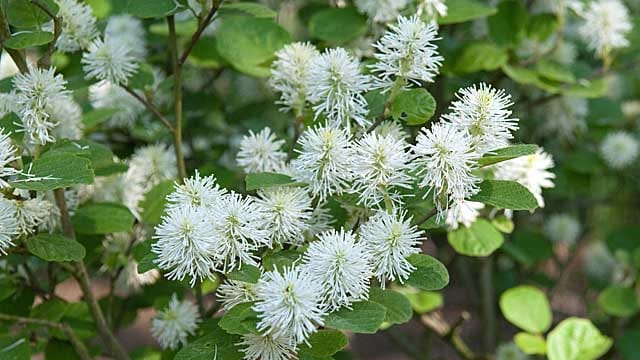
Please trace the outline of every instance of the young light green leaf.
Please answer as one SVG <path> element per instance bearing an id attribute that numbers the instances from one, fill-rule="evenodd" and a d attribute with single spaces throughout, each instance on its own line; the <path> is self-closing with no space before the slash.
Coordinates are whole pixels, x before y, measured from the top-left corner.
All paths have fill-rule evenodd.
<path id="1" fill-rule="evenodd" d="M 445 17 L 438 19 L 438 24 L 452 24 L 464 22 L 492 15 L 497 12 L 497 8 L 486 5 L 485 3 L 473 0 L 447 0 L 447 5 L 448 9 L 447 14 Z"/>
<path id="2" fill-rule="evenodd" d="M 449 282 L 449 274 L 445 266 L 435 258 L 428 255 L 420 254 L 413 254 L 407 260 L 416 268 L 407 279 L 405 283 L 416 288 L 429 291 L 439 290 L 445 287 Z"/>
<path id="3" fill-rule="evenodd" d="M 367 30 L 366 18 L 360 14 L 354 7 L 347 7 L 345 8 L 330 8 L 319 11 L 312 16 L 309 21 L 309 31 L 312 36 L 321 40 L 336 44 L 344 43 L 355 39 L 363 34 Z"/>
<path id="4" fill-rule="evenodd" d="M 537 201 L 532 193 L 524 186 L 514 181 L 496 180 L 485 180 L 479 185 L 480 191 L 468 199 L 470 200 L 487 204 L 497 208 L 504 208 L 514 210 L 532 210 L 538 207 Z"/>
<path id="5" fill-rule="evenodd" d="M 405 90 L 396 95 L 391 104 L 390 112 L 394 119 L 406 121 L 408 125 L 420 125 L 425 123 L 431 119 L 435 112 L 436 106 L 435 98 L 425 89 L 421 88 L 412 88 L 414 89 Z"/>
<path id="6" fill-rule="evenodd" d="M 485 42 L 474 42 L 464 47 L 453 59 L 451 63 L 445 64 L 452 71 L 460 74 L 471 73 L 481 71 L 491 71 L 499 68 L 505 64 L 508 59 L 508 55 L 505 49 L 499 47 L 494 44 Z"/>
<path id="7" fill-rule="evenodd" d="M 361 333 L 372 334 L 376 332 L 383 323 L 386 316 L 386 312 L 385 307 L 377 303 L 370 301 L 362 301 L 351 304 L 352 309 L 342 308 L 329 314 L 325 319 L 325 327 L 341 330 L 351 331 L 357 333 Z"/>
<path id="8" fill-rule="evenodd" d="M 546 341 L 541 335 L 537 334 L 533 334 L 522 332 L 519 333 L 514 336 L 514 341 L 519 348 L 527 355 L 544 355 L 546 352 Z"/>
<path id="9" fill-rule="evenodd" d="M 598 297 L 598 303 L 605 312 L 610 315 L 620 317 L 629 317 L 637 313 L 639 306 L 638 298 L 633 288 L 614 285 L 605 289 Z"/>
<path id="10" fill-rule="evenodd" d="M 469 256 L 487 256 L 491 254 L 503 244 L 504 240 L 503 235 L 490 223 L 486 220 L 480 218 L 469 227 L 461 227 L 448 233 L 448 242 L 458 253 Z"/>
<path id="11" fill-rule="evenodd" d="M 418 314 L 424 314 L 439 308 L 443 306 L 444 302 L 443 295 L 439 292 L 427 291 L 423 291 L 412 288 L 401 287 L 397 289 L 407 297 L 414 311 Z"/>
<path id="12" fill-rule="evenodd" d="M 376 287 L 371 287 L 369 295 L 369 300 L 377 303 L 385 307 L 386 311 L 386 315 L 384 321 L 393 324 L 402 324 L 411 320 L 413 314 L 410 302 L 402 293 L 389 289 L 383 289 Z"/>
<path id="13" fill-rule="evenodd" d="M 544 77 L 551 80 L 566 83 L 575 83 L 576 79 L 574 75 L 568 67 L 558 62 L 546 59 L 542 59 L 536 63 L 536 69 L 540 76 Z"/>
<path id="14" fill-rule="evenodd" d="M 495 164 L 500 162 L 505 161 L 519 157 L 534 154 L 537 150 L 539 146 L 532 144 L 519 144 L 491 151 L 478 160 L 478 164 L 481 166 L 486 166 Z"/>
<path id="15" fill-rule="evenodd" d="M 247 174 L 245 181 L 246 183 L 246 191 L 256 190 L 262 188 L 276 187 L 283 186 L 290 186 L 298 184 L 293 179 L 287 175 L 275 173 L 270 173 L 267 172 L 263 173 L 253 173 Z"/>
<path id="16" fill-rule="evenodd" d="M 600 332 L 589 320 L 572 317 L 564 320 L 553 329 L 547 337 L 547 355 L 549 360 L 594 360 L 599 358 L 607 352 L 612 345 L 613 341 L 609 338 L 601 334 Z"/>
<path id="17" fill-rule="evenodd" d="M 518 327 L 531 333 L 540 334 L 548 330 L 552 323 L 552 318 L 551 307 L 545 294 L 540 290 L 531 286 L 519 286 L 505 291 L 500 298 L 500 308 L 505 318 L 510 322 Z"/>
<path id="18" fill-rule="evenodd" d="M 108 234 L 116 232 L 124 232 L 128 231 L 132 228 L 134 221 L 134 217 L 128 208 L 122 205 L 114 203 L 91 203 L 80 207 L 75 213 L 72 219 L 72 224 L 77 232 L 83 234 Z"/>
<path id="19" fill-rule="evenodd" d="M 298 352 L 301 357 L 307 356 L 316 357 L 330 357 L 339 351 L 345 348 L 348 344 L 348 338 L 341 332 L 336 330 L 324 329 L 311 334 L 308 339 L 309 344 L 303 343 Z"/>
<path id="20" fill-rule="evenodd" d="M 76 241 L 57 234 L 50 234 L 44 233 L 28 238 L 26 242 L 27 248 L 32 254 L 46 261 L 79 261 L 83 259 L 86 252 L 83 245 Z"/>

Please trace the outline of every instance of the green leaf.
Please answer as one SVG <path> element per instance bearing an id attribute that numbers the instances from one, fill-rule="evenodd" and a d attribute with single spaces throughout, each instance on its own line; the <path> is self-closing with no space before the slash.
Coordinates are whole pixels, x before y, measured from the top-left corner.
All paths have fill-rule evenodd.
<path id="1" fill-rule="evenodd" d="M 503 244 L 502 249 L 518 261 L 528 266 L 531 266 L 539 262 L 550 258 L 553 254 L 552 244 L 543 234 L 524 230 L 526 231 L 517 231 L 509 242 Z"/>
<path id="2" fill-rule="evenodd" d="M 636 329 L 632 330 L 627 330 L 622 333 L 619 339 L 616 340 L 616 348 L 622 356 L 622 360 L 640 360 L 640 352 L 638 352 L 638 344 L 640 344 L 640 329 Z"/>
<path id="3" fill-rule="evenodd" d="M 519 286 L 505 291 L 500 298 L 500 308 L 505 318 L 510 322 L 518 327 L 531 333 L 539 334 L 548 330 L 552 323 L 552 314 L 549 302 L 545 294 L 540 290 L 531 286 Z"/>
<path id="4" fill-rule="evenodd" d="M 265 172 L 265 173 L 248 173 L 245 180 L 246 184 L 246 190 L 249 191 L 264 188 L 296 185 L 297 183 L 292 178 L 287 175 L 282 174 Z"/>
<path id="5" fill-rule="evenodd" d="M 490 220 L 493 226 L 494 225 L 500 232 L 504 233 L 509 234 L 513 232 L 515 226 L 512 220 L 504 215 L 500 215 Z"/>
<path id="6" fill-rule="evenodd" d="M 385 110 L 385 104 L 387 99 L 387 95 L 382 93 L 381 90 L 374 90 L 367 92 L 364 96 L 368 106 L 369 111 L 367 114 L 367 118 L 371 119 L 375 119 L 383 115 Z"/>
<path id="7" fill-rule="evenodd" d="M 29 343 L 24 339 L 20 339 L 0 349 L 0 359 L 7 360 L 30 360 L 31 358 Z"/>
<path id="8" fill-rule="evenodd" d="M 143 90 L 153 85 L 155 78 L 151 65 L 146 63 L 142 63 L 138 68 L 134 74 L 128 79 L 128 86 L 133 89 L 139 89 Z"/>
<path id="9" fill-rule="evenodd" d="M 47 44 L 53 40 L 53 34 L 49 32 L 39 31 L 25 31 L 21 32 L 12 34 L 10 38 L 4 41 L 3 45 L 8 48 L 13 49 L 20 49 Z"/>
<path id="10" fill-rule="evenodd" d="M 448 11 L 446 16 L 438 20 L 438 24 L 451 24 L 464 22 L 492 15 L 496 13 L 497 9 L 475 0 L 447 0 Z"/>
<path id="11" fill-rule="evenodd" d="M 405 283 L 416 288 L 429 291 L 439 290 L 445 287 L 449 282 L 449 275 L 445 266 L 435 258 L 428 255 L 420 254 L 414 254 L 408 257 L 408 261 L 416 268 L 407 279 Z"/>
<path id="12" fill-rule="evenodd" d="M 122 205 L 114 203 L 92 203 L 82 206 L 77 210 L 72 218 L 72 224 L 77 232 L 83 234 L 108 234 L 116 232 L 127 232 L 133 227 L 134 217 L 128 208 Z"/>
<path id="13" fill-rule="evenodd" d="M 139 260 L 138 261 L 138 273 L 142 274 L 153 269 L 157 268 L 155 261 L 157 258 L 157 254 L 154 253 L 150 251 Z"/>
<path id="14" fill-rule="evenodd" d="M 282 250 L 275 252 L 268 252 L 263 256 L 262 261 L 265 270 L 270 271 L 276 270 L 281 271 L 285 267 L 291 267 L 295 261 L 296 261 L 303 255 L 297 251 L 291 250 Z"/>
<path id="15" fill-rule="evenodd" d="M 366 18 L 362 15 L 353 7 L 345 8 L 329 8 L 317 12 L 310 18 L 308 26 L 309 32 L 315 38 L 335 44 L 344 43 L 355 39 L 364 34 L 367 28 Z"/>
<path id="16" fill-rule="evenodd" d="M 274 53 L 291 40 L 288 32 L 270 19 L 258 18 L 247 16 L 228 16 L 221 18 L 222 22 L 216 30 L 216 45 L 218 54 L 237 70 L 254 76 L 269 76 L 269 62 L 275 57 Z"/>
<path id="17" fill-rule="evenodd" d="M 584 98 L 598 98 L 604 96 L 607 92 L 607 85 L 604 79 L 598 79 L 590 80 L 580 79 L 577 83 L 570 86 L 564 91 L 565 96 L 570 96 Z"/>
<path id="18" fill-rule="evenodd" d="M 614 285 L 605 289 L 598 297 L 598 303 L 605 312 L 610 315 L 620 317 L 629 317 L 634 315 L 638 310 L 639 306 L 638 299 L 633 288 Z"/>
<path id="19" fill-rule="evenodd" d="M 15 181 L 11 182 L 12 186 L 20 189 L 42 191 L 64 188 L 79 184 L 91 184 L 94 179 L 94 173 L 91 167 L 91 161 L 87 158 L 62 152 L 48 151 L 32 163 L 30 174 L 32 176 L 21 176 Z"/>
<path id="20" fill-rule="evenodd" d="M 558 62 L 546 59 L 542 59 L 536 63 L 536 69 L 540 76 L 544 77 L 551 80 L 566 83 L 573 83 L 577 81 L 574 75 L 568 67 Z"/>
<path id="21" fill-rule="evenodd" d="M 239 12 L 253 16 L 257 18 L 268 18 L 275 19 L 277 15 L 277 12 L 264 5 L 256 3 L 244 2 L 230 3 L 224 2 L 220 7 L 218 11 L 220 15 L 224 15 L 228 12 L 229 13 Z"/>
<path id="22" fill-rule="evenodd" d="M 386 311 L 386 315 L 384 321 L 391 324 L 402 324 L 411 320 L 413 314 L 411 305 L 406 296 L 399 292 L 388 289 L 383 289 L 376 287 L 371 287 L 369 295 L 369 300 L 377 303 L 385 307 Z"/>
<path id="23" fill-rule="evenodd" d="M 376 332 L 383 323 L 386 316 L 386 312 L 385 307 L 377 303 L 369 301 L 362 301 L 351 304 L 352 309 L 342 308 L 329 314 L 325 319 L 325 327 L 341 330 L 351 331 L 357 333 L 361 333 L 372 334 Z"/>
<path id="24" fill-rule="evenodd" d="M 256 325 L 258 321 L 257 314 L 251 307 L 255 304 L 251 303 L 238 304 L 225 313 L 220 320 L 218 325 L 228 333 L 242 335 L 256 332 Z"/>
<path id="25" fill-rule="evenodd" d="M 606 236 L 606 244 L 611 253 L 614 254 L 620 250 L 631 253 L 636 249 L 640 248 L 640 226 L 636 225 L 632 225 L 615 229 Z"/>
<path id="26" fill-rule="evenodd" d="M 58 299 L 54 298 L 38 305 L 31 309 L 30 317 L 35 318 L 47 320 L 51 321 L 56 322 L 60 321 L 65 314 L 68 306 L 68 304 Z"/>
<path id="27" fill-rule="evenodd" d="M 324 329 L 311 334 L 307 340 L 310 344 L 303 343 L 298 351 L 300 356 L 325 357 L 330 357 L 339 351 L 345 348 L 348 344 L 348 338 L 341 332 L 336 330 Z"/>
<path id="28" fill-rule="evenodd" d="M 454 72 L 459 74 L 470 73 L 481 71 L 490 71 L 495 70 L 506 64 L 508 57 L 506 50 L 488 42 L 474 42 L 464 47 L 455 55 L 451 63 L 446 63 L 447 67 Z"/>
<path id="29" fill-rule="evenodd" d="M 531 16 L 527 25 L 527 34 L 529 38 L 536 39 L 539 41 L 544 41 L 548 39 L 557 29 L 559 24 L 558 18 L 555 14 L 551 13 L 542 13 Z"/>
<path id="30" fill-rule="evenodd" d="M 461 227 L 448 233 L 448 242 L 458 253 L 469 256 L 487 256 L 491 254 L 501 246 L 504 241 L 503 236 L 491 223 L 483 219 L 479 219 L 469 227 Z"/>
<path id="31" fill-rule="evenodd" d="M 88 140 L 68 140 L 64 139 L 59 141 L 48 148 L 47 152 L 63 153 L 80 156 L 91 160 L 91 166 L 96 176 L 107 176 L 119 172 L 126 171 L 127 167 L 125 163 L 118 163 L 114 162 L 114 155 L 110 148 L 104 145 Z"/>
<path id="32" fill-rule="evenodd" d="M 26 240 L 27 249 L 34 255 L 46 261 L 81 261 L 85 256 L 85 249 L 83 245 L 76 241 L 57 234 L 39 234 Z"/>
<path id="33" fill-rule="evenodd" d="M 2 4 L 6 12 L 6 16 L 9 24 L 18 28 L 31 28 L 38 27 L 52 20 L 43 10 L 34 5 L 29 1 L 25 0 L 5 0 Z M 54 13 L 58 13 L 58 7 L 53 0 L 42 0 L 41 3 Z"/>
<path id="34" fill-rule="evenodd" d="M 120 109 L 110 108 L 96 108 L 83 114 L 82 121 L 86 128 L 95 128 L 100 124 L 110 119 L 114 115 L 120 111 Z"/>
<path id="35" fill-rule="evenodd" d="M 569 318 L 564 320 L 551 331 L 547 338 L 547 355 L 549 360 L 593 360 L 597 359 L 606 353 L 612 345 L 612 339 L 602 335 L 598 329 L 587 319 L 573 318 Z"/>
<path id="36" fill-rule="evenodd" d="M 537 72 L 528 68 L 508 65 L 509 64 L 503 64 L 502 69 L 506 75 L 514 81 L 521 84 L 538 84 L 539 80 Z"/>
<path id="37" fill-rule="evenodd" d="M 200 328 L 206 328 L 205 335 L 195 340 L 191 341 L 176 354 L 174 360 L 211 360 L 216 358 L 220 360 L 243 360 L 243 355 L 236 346 L 241 340 L 240 336 L 229 334 L 222 330 L 218 325 L 217 320 L 210 320 Z"/>
<path id="38" fill-rule="evenodd" d="M 435 99 L 433 97 L 426 89 L 420 88 L 412 88 L 414 89 L 405 90 L 396 95 L 392 102 L 390 110 L 393 117 L 397 120 L 402 120 L 406 121 L 408 125 L 418 125 L 426 123 L 435 113 L 436 105 Z"/>
<path id="39" fill-rule="evenodd" d="M 491 151 L 478 160 L 478 164 L 481 166 L 487 166 L 519 157 L 524 156 L 530 155 L 534 154 L 537 150 L 538 146 L 534 144 L 518 144 L 507 147 Z"/>
<path id="40" fill-rule="evenodd" d="M 176 12 L 180 7 L 172 0 L 127 0 L 126 5 L 126 12 L 132 15 L 143 18 L 154 18 L 163 17 Z"/>
<path id="41" fill-rule="evenodd" d="M 5 278 L 0 278 L 0 302 L 3 301 L 11 296 L 15 293 L 17 289 L 16 282 L 14 278 L 7 277 Z"/>
<path id="42" fill-rule="evenodd" d="M 489 32 L 491 38 L 500 46 L 509 46 L 516 47 L 525 36 L 526 32 L 527 18 L 527 12 L 520 0 L 503 0 L 498 6 L 498 13 L 488 18 Z"/>
<path id="43" fill-rule="evenodd" d="M 196 66 L 209 69 L 218 69 L 223 65 L 225 61 L 218 52 L 215 38 L 205 37 L 198 41 L 188 57 L 189 61 Z"/>
<path id="44" fill-rule="evenodd" d="M 146 193 L 144 199 L 141 204 L 142 212 L 141 214 L 142 222 L 148 225 L 156 225 L 160 223 L 161 219 L 165 212 L 165 207 L 167 202 L 166 197 L 174 191 L 175 188 L 173 180 L 166 180 L 159 183 Z"/>
<path id="45" fill-rule="evenodd" d="M 528 355 L 544 355 L 546 352 L 546 342 L 544 338 L 540 335 L 536 334 L 531 334 L 523 332 L 517 333 L 514 338 L 514 341 L 518 347 L 522 350 L 522 352 Z"/>
<path id="46" fill-rule="evenodd" d="M 537 201 L 533 194 L 524 186 L 514 181 L 496 180 L 484 180 L 479 186 L 480 191 L 468 199 L 470 200 L 487 204 L 497 208 L 504 208 L 514 210 L 532 210 L 538 207 Z"/>
<path id="47" fill-rule="evenodd" d="M 227 278 L 231 280 L 242 281 L 247 283 L 256 284 L 260 277 L 261 273 L 260 269 L 254 266 L 245 264 L 246 265 L 242 265 L 242 268 L 235 270 L 227 274 Z"/>
<path id="48" fill-rule="evenodd" d="M 418 314 L 424 314 L 430 312 L 439 308 L 443 306 L 444 300 L 442 294 L 438 292 L 424 291 L 414 291 L 416 290 L 402 288 L 401 290 L 409 300 L 412 307 L 414 311 Z"/>

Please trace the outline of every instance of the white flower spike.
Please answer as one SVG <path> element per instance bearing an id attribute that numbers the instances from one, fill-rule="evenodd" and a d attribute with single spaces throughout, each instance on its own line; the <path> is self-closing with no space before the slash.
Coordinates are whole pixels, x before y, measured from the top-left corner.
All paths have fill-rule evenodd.
<path id="1" fill-rule="evenodd" d="M 244 360 L 288 360 L 296 358 L 296 348 L 295 344 L 291 344 L 290 340 L 285 336 L 274 336 L 267 334 L 252 334 L 250 333 L 242 336 L 242 342 L 238 344 L 244 348 L 240 350 L 245 353 Z"/>
<path id="2" fill-rule="evenodd" d="M 96 18 L 93 16 L 92 9 L 88 4 L 74 0 L 54 0 L 59 9 L 57 14 L 62 20 L 62 30 L 56 42 L 56 47 L 59 51 L 66 52 L 74 52 L 88 47 L 91 42 L 98 34 L 96 24 Z"/>
<path id="3" fill-rule="evenodd" d="M 600 146 L 600 153 L 609 166 L 614 169 L 621 169 L 627 167 L 636 160 L 640 151 L 640 142 L 629 133 L 622 131 L 617 131 L 607 135 Z"/>
<path id="4" fill-rule="evenodd" d="M 217 299 L 222 305 L 222 309 L 227 311 L 239 304 L 251 302 L 255 300 L 254 287 L 255 284 L 248 283 L 243 281 L 228 279 L 219 286 L 216 293 Z"/>
<path id="5" fill-rule="evenodd" d="M 582 38 L 587 42 L 589 47 L 596 52 L 599 56 L 606 57 L 610 51 L 628 46 L 630 41 L 625 37 L 632 31 L 632 24 L 628 10 L 620 0 L 597 0 L 589 3 L 586 9 L 583 13 L 584 23 L 579 27 L 578 31 Z"/>
<path id="6" fill-rule="evenodd" d="M 373 22 L 384 23 L 392 21 L 396 19 L 400 11 L 407 6 L 409 0 L 354 0 L 354 3 L 360 13 L 366 14 Z"/>
<path id="7" fill-rule="evenodd" d="M 17 237 L 20 232 L 16 214 L 16 209 L 14 203 L 4 198 L 0 198 L 0 255 L 2 254 L 6 255 L 8 249 L 14 245 L 13 238 Z"/>
<path id="8" fill-rule="evenodd" d="M 499 180 L 505 180 L 516 181 L 526 187 L 535 196 L 539 206 L 544 208 L 544 199 L 542 196 L 542 188 L 553 188 L 555 175 L 548 170 L 554 167 L 554 162 L 552 156 L 540 149 L 534 154 L 516 158 L 496 164 L 494 176 Z"/>
<path id="9" fill-rule="evenodd" d="M 284 167 L 287 154 L 281 149 L 286 141 L 278 139 L 269 127 L 266 127 L 257 134 L 250 130 L 248 135 L 244 136 L 241 142 L 239 151 L 237 155 L 237 163 L 246 173 L 267 172 L 274 172 Z"/>
<path id="10" fill-rule="evenodd" d="M 11 166 L 11 163 L 18 159 L 17 151 L 13 144 L 9 134 L 4 132 L 4 129 L 0 128 L 0 188 L 5 188 L 9 186 L 8 182 L 6 180 L 7 177 L 13 176 L 19 174 L 19 171 Z"/>
<path id="11" fill-rule="evenodd" d="M 88 51 L 84 53 L 82 59 L 83 69 L 86 74 L 86 79 L 91 79 L 106 80 L 114 84 L 125 85 L 128 83 L 128 79 L 135 73 L 138 68 L 138 63 L 136 58 L 131 55 L 131 49 L 125 44 L 113 38 L 105 38 L 105 40 L 98 38 L 93 41 L 88 47 Z"/>
<path id="12" fill-rule="evenodd" d="M 214 175 L 202 177 L 196 169 L 195 176 L 185 179 L 183 184 L 175 182 L 175 191 L 167 197 L 168 208 L 174 208 L 178 207 L 191 206 L 196 208 L 211 209 L 219 202 L 221 198 L 227 191 L 217 184 Z"/>
<path id="13" fill-rule="evenodd" d="M 261 227 L 265 229 L 269 232 L 269 248 L 276 244 L 287 244 L 301 245 L 304 241 L 304 233 L 308 228 L 308 222 L 312 215 L 311 199 L 304 189 L 296 187 L 280 187 L 261 190 L 258 194 L 260 196 L 255 201 L 262 214 L 261 223 Z"/>
<path id="14" fill-rule="evenodd" d="M 174 293 L 167 308 L 159 312 L 152 321 L 151 332 L 153 336 L 158 342 L 163 349 L 168 349 L 175 350 L 181 345 L 186 345 L 188 336 L 194 335 L 200 321 L 201 320 L 196 305 L 188 301 L 180 301 Z"/>
<path id="15" fill-rule="evenodd" d="M 307 42 L 303 43 L 298 42 L 286 45 L 280 50 L 276 52 L 276 60 L 272 63 L 271 76 L 269 80 L 269 85 L 275 90 L 281 94 L 278 103 L 282 105 L 282 110 L 286 111 L 293 110 L 296 115 L 300 115 L 304 107 L 306 99 L 308 79 L 311 63 L 319 54 L 315 46 Z"/>

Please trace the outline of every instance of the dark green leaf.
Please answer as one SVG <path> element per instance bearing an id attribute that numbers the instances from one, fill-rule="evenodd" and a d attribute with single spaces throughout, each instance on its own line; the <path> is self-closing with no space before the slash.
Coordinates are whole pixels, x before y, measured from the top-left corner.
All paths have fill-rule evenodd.
<path id="1" fill-rule="evenodd" d="M 148 225 L 156 225 L 161 222 L 161 218 L 165 212 L 165 207 L 167 202 L 166 197 L 174 191 L 175 188 L 173 180 L 166 180 L 161 182 L 146 193 L 144 199 L 141 204 L 142 212 L 141 216 L 144 223 Z"/>
<path id="2" fill-rule="evenodd" d="M 448 0 L 446 2 L 448 9 L 446 16 L 438 20 L 438 24 L 451 24 L 464 22 L 492 15 L 497 12 L 496 8 L 487 5 L 481 2 L 473 0 Z"/>
<path id="3" fill-rule="evenodd" d="M 386 316 L 386 312 L 385 307 L 375 302 L 367 301 L 357 302 L 352 304 L 352 309 L 342 308 L 328 315 L 325 319 L 325 326 L 334 329 L 350 331 L 357 333 L 364 333 L 371 334 L 375 333 L 383 322 Z"/>
<path id="4" fill-rule="evenodd" d="M 242 2 L 230 3 L 224 2 L 219 9 L 219 13 L 222 15 L 229 13 L 239 12 L 253 16 L 257 18 L 268 18 L 275 19 L 278 13 L 264 5 L 256 3 L 246 2 Z"/>
<path id="5" fill-rule="evenodd" d="M 298 260 L 303 254 L 293 250 L 281 250 L 283 251 L 272 252 L 268 252 L 263 256 L 262 260 L 265 270 L 270 271 L 276 270 L 281 271 L 286 267 L 288 268 L 292 266 L 294 262 Z"/>
<path id="6" fill-rule="evenodd" d="M 6 12 L 6 16 L 9 24 L 18 28 L 29 28 L 38 27 L 52 20 L 43 10 L 26 0 L 5 0 L 2 5 Z M 53 13 L 58 13 L 58 7 L 53 0 L 41 0 L 42 4 L 48 8 Z"/>
<path id="7" fill-rule="evenodd" d="M 260 277 L 261 273 L 260 269 L 254 266 L 245 264 L 242 268 L 231 272 L 227 274 L 227 278 L 231 280 L 241 281 L 254 284 L 257 283 Z"/>
<path id="8" fill-rule="evenodd" d="M 406 284 L 420 289 L 429 291 L 443 289 L 449 282 L 449 275 L 445 266 L 435 258 L 428 255 L 420 254 L 413 254 L 407 260 L 416 268 L 406 281 Z"/>
<path id="9" fill-rule="evenodd" d="M 68 187 L 79 184 L 92 184 L 94 177 L 94 173 L 91 167 L 91 161 L 87 158 L 62 152 L 48 151 L 32 163 L 31 171 L 30 172 L 31 176 L 21 176 L 10 184 L 14 187 L 21 189 L 43 191 Z"/>
<path id="10" fill-rule="evenodd" d="M 407 122 L 408 125 L 418 125 L 423 124 L 429 120 L 435 113 L 436 103 L 433 97 L 426 89 L 420 88 L 416 88 L 403 91 L 396 95 L 391 104 L 391 114 L 395 119 L 399 120 L 401 119 Z"/>
<path id="11" fill-rule="evenodd" d="M 555 61 L 550 60 L 546 59 L 542 59 L 536 63 L 536 69 L 540 76 L 554 81 L 566 83 L 572 83 L 576 82 L 576 78 L 572 72 L 567 66 Z"/>
<path id="12" fill-rule="evenodd" d="M 413 314 L 411 305 L 406 296 L 399 292 L 388 289 L 383 289 L 376 287 L 371 287 L 369 296 L 369 300 L 377 303 L 385 307 L 386 311 L 385 322 L 392 324 L 402 324 L 411 320 Z"/>
<path id="13" fill-rule="evenodd" d="M 49 32 L 39 31 L 23 31 L 25 32 L 14 33 L 9 39 L 5 40 L 3 45 L 11 49 L 20 49 L 47 44 L 53 40 L 53 34 Z"/>
<path id="14" fill-rule="evenodd" d="M 329 357 L 346 347 L 348 343 L 348 339 L 342 332 L 329 329 L 323 329 L 311 334 L 308 339 L 309 344 L 308 345 L 304 343 L 300 346 L 299 353 L 300 356 L 324 357 Z"/>
<path id="15" fill-rule="evenodd" d="M 177 11 L 180 7 L 172 0 L 127 0 L 126 11 L 132 15 L 143 18 L 154 18 L 163 17 Z"/>
<path id="16" fill-rule="evenodd" d="M 488 18 L 489 32 L 490 35 L 498 45 L 505 46 L 517 46 L 524 37 L 526 33 L 527 17 L 527 12 L 520 0 L 503 0 L 498 6 L 498 13 Z"/>
<path id="17" fill-rule="evenodd" d="M 610 315 L 620 317 L 629 317 L 634 315 L 638 310 L 639 306 L 638 299 L 635 292 L 632 288 L 614 285 L 607 288 L 598 296 L 598 303 L 605 312 Z"/>
<path id="18" fill-rule="evenodd" d="M 24 339 L 20 339 L 0 349 L 0 359 L 7 360 L 30 360 L 31 358 L 29 343 Z"/>
<path id="19" fill-rule="evenodd" d="M 501 246 L 504 240 L 502 234 L 490 223 L 486 220 L 480 218 L 469 227 L 462 227 L 448 233 L 448 241 L 453 248 L 460 254 L 471 256 L 488 256 Z"/>
<path id="20" fill-rule="evenodd" d="M 39 234 L 30 238 L 26 242 L 27 248 L 33 255 L 37 256 L 46 261 L 79 261 L 83 259 L 85 255 L 85 249 L 83 245 L 76 241 L 57 234 Z"/>
<path id="21" fill-rule="evenodd" d="M 451 63 L 446 64 L 449 69 L 454 72 L 459 74 L 470 73 L 481 71 L 490 71 L 495 70 L 506 64 L 508 57 L 506 50 L 491 43 L 483 42 L 475 42 L 466 46 L 456 54 Z"/>
<path id="22" fill-rule="evenodd" d="M 94 128 L 98 125 L 110 119 L 114 115 L 120 111 L 120 109 L 106 108 L 97 108 L 85 113 L 82 119 L 83 124 L 88 128 Z"/>
<path id="23" fill-rule="evenodd" d="M 134 221 L 133 214 L 125 206 L 114 203 L 94 203 L 81 206 L 76 212 L 72 218 L 72 222 L 77 232 L 83 234 L 108 234 L 116 232 L 127 232 L 132 228 Z"/>
<path id="24" fill-rule="evenodd" d="M 253 303 L 243 303 L 235 306 L 223 315 L 219 322 L 220 328 L 224 329 L 227 333 L 232 334 L 244 335 L 245 334 L 256 332 L 256 325 L 258 321 L 257 314 L 252 308 Z"/>
<path id="25" fill-rule="evenodd" d="M 528 155 L 534 154 L 537 150 L 539 146 L 532 144 L 518 144 L 507 147 L 495 150 L 488 153 L 478 160 L 478 164 L 482 166 L 490 165 L 515 158 Z"/>
<path id="26" fill-rule="evenodd" d="M 527 25 L 527 33 L 529 38 L 536 39 L 540 41 L 545 41 L 557 30 L 558 26 L 558 18 L 555 14 L 551 13 L 544 13 L 531 16 Z"/>
<path id="27" fill-rule="evenodd" d="M 272 173 L 264 172 L 266 173 L 253 173 L 247 174 L 245 181 L 246 183 L 246 190 L 249 191 L 264 188 L 295 185 L 298 184 L 292 178 L 287 175 L 282 174 Z"/>
<path id="28" fill-rule="evenodd" d="M 219 360 L 243 360 L 243 354 L 238 349 L 236 345 L 241 342 L 241 336 L 229 334 L 224 331 L 217 325 L 216 320 L 210 320 L 201 327 L 206 327 L 205 335 L 193 341 L 191 341 L 176 354 L 174 360 L 211 360 L 216 358 Z"/>
<path id="29" fill-rule="evenodd" d="M 330 8 L 319 11 L 312 16 L 309 22 L 309 31 L 312 36 L 321 40 L 331 43 L 344 43 L 355 39 L 365 33 L 367 27 L 366 22 L 366 18 L 362 15 L 353 7 L 345 8 Z"/>
<path id="30" fill-rule="evenodd" d="M 538 207 L 537 201 L 532 193 L 524 186 L 514 181 L 494 180 L 484 180 L 479 186 L 480 190 L 477 194 L 473 195 L 469 200 L 480 202 L 499 208 L 503 208 L 515 210 L 532 210 Z"/>

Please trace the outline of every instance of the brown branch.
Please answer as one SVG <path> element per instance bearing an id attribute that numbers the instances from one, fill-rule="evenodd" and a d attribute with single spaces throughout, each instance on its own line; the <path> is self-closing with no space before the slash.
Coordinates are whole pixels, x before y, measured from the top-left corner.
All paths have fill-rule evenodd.
<path id="1" fill-rule="evenodd" d="M 135 98 L 141 103 L 158 118 L 162 121 L 165 126 L 172 132 L 175 132 L 175 129 L 169 121 L 158 109 L 158 108 L 146 99 L 141 96 L 132 89 L 127 85 L 121 85 L 122 88 Z"/>
<path id="2" fill-rule="evenodd" d="M 30 0 L 31 3 L 46 13 L 52 20 L 54 24 L 54 35 L 52 40 L 49 44 L 47 50 L 38 62 L 39 67 L 48 68 L 51 66 L 51 57 L 54 53 L 57 41 L 62 31 L 62 22 L 61 18 L 56 16 L 47 6 L 43 4 L 38 0 Z"/>
<path id="3" fill-rule="evenodd" d="M 186 62 L 186 60 L 200 38 L 206 27 L 210 24 L 213 17 L 217 11 L 223 0 L 213 0 L 212 8 L 204 19 L 205 20 L 199 21 L 198 27 L 196 31 L 192 36 L 190 41 L 183 53 L 179 58 L 178 65 L 181 66 Z"/>
<path id="4" fill-rule="evenodd" d="M 421 225 L 427 221 L 437 213 L 437 209 L 435 206 L 433 209 L 426 214 L 415 223 L 416 226 L 420 226 Z"/>
<path id="5" fill-rule="evenodd" d="M 173 133 L 174 143 L 174 151 L 175 151 L 179 177 L 181 183 L 186 176 L 186 169 L 182 147 L 182 134 L 183 112 L 182 84 L 181 69 L 181 65 L 178 59 L 177 39 L 175 27 L 175 20 L 173 15 L 167 17 L 167 23 L 169 31 L 169 39 L 170 55 L 173 69 L 174 83 L 174 105 L 176 126 Z"/>

